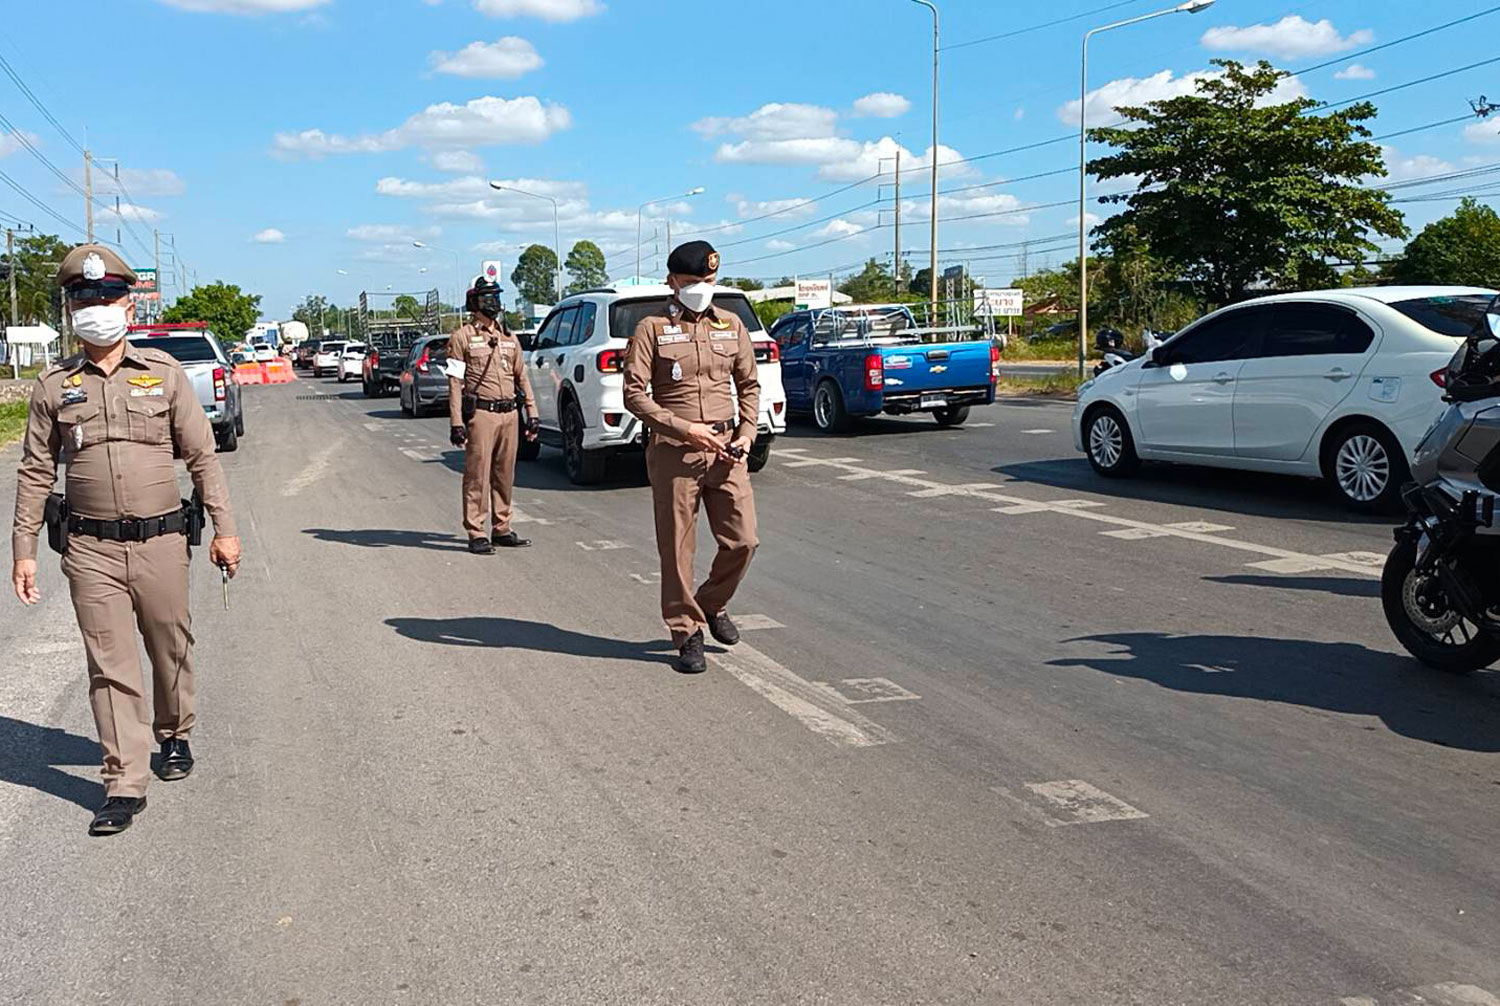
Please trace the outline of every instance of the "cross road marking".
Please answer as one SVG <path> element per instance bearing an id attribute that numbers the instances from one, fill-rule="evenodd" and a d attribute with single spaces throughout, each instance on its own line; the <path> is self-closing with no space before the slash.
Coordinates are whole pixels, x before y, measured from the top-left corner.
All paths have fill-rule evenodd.
<path id="1" fill-rule="evenodd" d="M 783 624 L 768 616 L 760 614 L 733 615 L 733 620 L 738 628 L 743 631 L 749 631 L 779 629 L 786 628 Z M 656 574 L 659 580 L 660 574 Z"/>
<path id="2" fill-rule="evenodd" d="M 1233 531 L 1234 527 L 1207 522 L 1197 521 L 1170 523 L 1167 527 L 1178 530 L 1203 533 L 1211 533 Z"/>
<path id="3" fill-rule="evenodd" d="M 786 463 L 781 467 L 794 468 L 807 467 L 816 465 L 832 463 L 854 463 L 862 460 L 857 458 L 839 458 L 830 460 L 812 459 L 801 459 Z"/>
<path id="4" fill-rule="evenodd" d="M 629 547 L 626 543 L 616 541 L 604 540 L 586 542 L 582 541 L 576 542 L 577 546 L 586 551 L 600 551 L 625 549 Z"/>
<path id="5" fill-rule="evenodd" d="M 1059 781 L 1026 784 L 1026 788 L 1049 803 L 1049 824 L 1058 827 L 1115 821 L 1143 819 L 1149 815 L 1082 780 L 1063 780 Z"/>
<path id="6" fill-rule="evenodd" d="M 887 678 L 886 677 L 842 679 L 837 685 L 821 682 L 812 683 L 849 705 L 917 700 L 921 697 Z"/>
<path id="7" fill-rule="evenodd" d="M 853 710 L 839 700 L 741 640 L 738 645 L 722 653 L 709 654 L 710 659 L 738 680 L 796 719 L 806 728 L 834 744 L 850 747 L 872 747 L 894 742 L 898 739 L 884 728 Z"/>
<path id="8" fill-rule="evenodd" d="M 1140 540 L 1170 536 L 1170 531 L 1144 528 L 1125 528 L 1100 532 L 1102 535 L 1122 540 Z"/>

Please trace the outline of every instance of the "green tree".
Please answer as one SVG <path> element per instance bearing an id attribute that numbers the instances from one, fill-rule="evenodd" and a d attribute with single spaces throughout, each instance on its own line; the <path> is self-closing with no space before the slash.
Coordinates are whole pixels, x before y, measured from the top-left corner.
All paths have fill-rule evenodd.
<path id="1" fill-rule="evenodd" d="M 572 280 L 566 292 L 570 294 L 593 288 L 605 286 L 609 280 L 605 256 L 600 248 L 592 241 L 580 240 L 572 247 L 565 261 L 565 267 Z"/>
<path id="2" fill-rule="evenodd" d="M 1472 198 L 1465 198 L 1453 214 L 1428 225 L 1411 240 L 1402 254 L 1387 269 L 1394 283 L 1480 286 L 1491 287 L 1500 282 L 1500 217 L 1493 208 L 1480 204 Z"/>
<path id="3" fill-rule="evenodd" d="M 1383 157 L 1363 123 L 1377 115 L 1374 105 L 1361 101 L 1329 114 L 1307 115 L 1320 104 L 1308 97 L 1280 104 L 1264 104 L 1287 74 L 1263 60 L 1253 69 L 1231 60 L 1215 60 L 1223 75 L 1199 82 L 1197 94 L 1115 109 L 1128 120 L 1120 127 L 1090 129 L 1090 139 L 1115 147 L 1115 152 L 1092 162 L 1088 169 L 1100 180 L 1134 177 L 1141 181 L 1135 192 L 1103 198 L 1127 207 L 1094 230 L 1106 247 L 1129 228 L 1177 275 L 1196 281 L 1216 304 L 1241 300 L 1252 283 L 1265 282 L 1294 287 L 1326 281 L 1324 262 L 1356 260 L 1377 249 L 1368 236 L 1404 237 L 1408 232 L 1387 191 L 1363 187 L 1362 178 L 1386 175 Z"/>
<path id="4" fill-rule="evenodd" d="M 14 247 L 14 267 L 16 271 L 18 318 L 11 318 L 9 296 L 4 286 L 0 286 L 0 310 L 8 324 L 24 324 L 40 321 L 56 326 L 60 323 L 56 281 L 57 268 L 71 247 L 53 235 L 34 235 L 16 239 Z M 13 265 L 8 257 L 0 253 L 0 260 L 7 270 Z M 0 271 L 0 277 L 7 275 Z"/>
<path id="5" fill-rule="evenodd" d="M 293 311 L 292 319 L 307 325 L 311 338 L 318 339 L 323 338 L 323 327 L 325 323 L 330 330 L 338 329 L 340 322 L 339 309 L 326 298 L 320 295 L 308 294 Z"/>
<path id="6" fill-rule="evenodd" d="M 792 311 L 794 305 L 789 301 L 783 300 L 779 301 L 763 301 L 752 306 L 762 325 L 768 329 L 773 325 L 775 321 Z"/>
<path id="7" fill-rule="evenodd" d="M 395 297 L 392 308 L 397 317 L 415 319 L 422 314 L 422 307 L 415 297 L 408 294 L 402 294 Z"/>
<path id="8" fill-rule="evenodd" d="M 889 270 L 875 258 L 870 258 L 861 271 L 838 284 L 838 291 L 851 297 L 856 304 L 888 303 L 895 298 L 895 286 L 894 279 Z"/>
<path id="9" fill-rule="evenodd" d="M 511 281 L 523 299 L 533 304 L 553 304 L 556 298 L 556 272 L 558 264 L 555 251 L 540 244 L 532 244 L 522 252 L 511 275 Z"/>
<path id="10" fill-rule="evenodd" d="M 736 288 L 748 292 L 758 291 L 764 289 L 764 285 L 761 281 L 749 278 L 727 278 L 719 280 L 719 285 Z"/>
<path id="11" fill-rule="evenodd" d="M 239 287 L 219 281 L 209 285 L 196 287 L 164 312 L 162 321 L 171 322 L 202 321 L 222 340 L 231 343 L 243 338 L 259 316 L 260 295 L 243 294 Z"/>

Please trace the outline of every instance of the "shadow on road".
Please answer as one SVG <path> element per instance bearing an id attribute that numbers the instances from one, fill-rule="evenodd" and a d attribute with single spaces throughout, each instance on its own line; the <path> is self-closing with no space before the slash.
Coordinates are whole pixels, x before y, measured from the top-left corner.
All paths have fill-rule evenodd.
<path id="1" fill-rule="evenodd" d="M 304 529 L 303 533 L 322 541 L 372 548 L 404 547 L 443 551 L 467 551 L 467 544 L 452 534 L 412 530 L 382 529 L 350 529 L 346 530 L 317 528 Z"/>
<path id="2" fill-rule="evenodd" d="M 571 492 L 597 492 L 628 488 L 636 488 L 649 485 L 645 470 L 644 455 L 628 455 L 612 458 L 608 462 L 604 481 L 592 486 L 578 486 L 571 483 L 563 466 L 562 456 L 559 451 L 544 447 L 539 457 L 532 461 L 517 461 L 514 486 L 518 488 L 540 490 L 565 490 Z M 456 449 L 444 450 L 441 460 L 435 462 L 458 474 L 464 471 L 464 451 Z"/>
<path id="3" fill-rule="evenodd" d="M 1399 735 L 1443 746 L 1489 753 L 1500 752 L 1500 682 L 1490 672 L 1464 678 L 1427 670 L 1410 658 L 1383 653 L 1352 643 L 1325 643 L 1286 639 L 1140 632 L 1097 635 L 1072 639 L 1069 643 L 1096 643 L 1119 648 L 1110 653 L 1094 657 L 1054 660 L 1049 667 L 1086 667 L 1111 675 L 1146 680 L 1177 691 L 1283 703 L 1345 714 L 1376 716 Z"/>
<path id="4" fill-rule="evenodd" d="M 405 414 L 398 409 L 379 409 L 365 413 L 372 419 L 402 419 L 407 418 Z"/>
<path id="5" fill-rule="evenodd" d="M 1282 576 L 1231 575 L 1215 577 L 1204 577 L 1206 582 L 1245 586 L 1266 587 L 1277 589 L 1322 592 L 1340 596 L 1362 598 L 1379 598 L 1381 591 L 1380 581 L 1370 578 L 1318 576 L 1308 577 Z"/>
<path id="6" fill-rule="evenodd" d="M 99 745 L 94 741 L 57 728 L 40 726 L 0 715 L 0 781 L 37 790 L 93 811 L 103 802 L 104 790 L 101 784 L 60 770 L 57 766 L 98 766 L 101 758 Z"/>
<path id="7" fill-rule="evenodd" d="M 668 640 L 634 642 L 591 635 L 562 628 L 555 625 L 502 617 L 404 618 L 388 618 L 385 623 L 407 638 L 425 642 L 457 646 L 523 650 L 594 658 L 656 662 L 669 662 L 677 653 Z"/>
<path id="8" fill-rule="evenodd" d="M 1377 526 L 1394 526 L 1397 518 L 1356 514 L 1340 505 L 1320 481 L 1305 478 L 1180 465 L 1148 464 L 1132 479 L 1106 479 L 1096 474 L 1082 456 L 1000 465 L 990 470 L 1018 481 L 1121 498 L 1185 506 L 1250 516 L 1299 519 Z"/>
<path id="9" fill-rule="evenodd" d="M 786 432 L 777 439 L 798 440 L 804 439 L 827 440 L 857 440 L 861 438 L 887 436 L 902 436 L 928 434 L 955 434 L 962 431 L 963 427 L 942 428 L 931 416 L 922 415 L 911 417 L 891 417 L 883 416 L 858 418 L 853 421 L 850 430 L 845 433 L 824 433 L 808 417 L 798 416 L 789 419 Z M 970 417 L 977 421 L 981 407 Z"/>

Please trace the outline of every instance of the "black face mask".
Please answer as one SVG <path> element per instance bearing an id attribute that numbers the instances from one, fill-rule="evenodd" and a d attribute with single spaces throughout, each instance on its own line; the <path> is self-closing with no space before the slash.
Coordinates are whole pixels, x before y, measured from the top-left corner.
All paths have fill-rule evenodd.
<path id="1" fill-rule="evenodd" d="M 498 317 L 501 312 L 501 304 L 498 294 L 484 293 L 474 297 L 474 311 L 492 320 Z"/>

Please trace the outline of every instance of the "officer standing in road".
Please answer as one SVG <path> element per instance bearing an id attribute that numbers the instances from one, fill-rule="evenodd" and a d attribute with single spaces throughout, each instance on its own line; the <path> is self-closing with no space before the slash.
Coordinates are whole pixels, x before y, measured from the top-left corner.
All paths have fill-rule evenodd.
<path id="1" fill-rule="evenodd" d="M 92 835 L 122 832 L 145 807 L 152 733 L 162 748 L 157 773 L 165 782 L 186 778 L 194 764 L 188 740 L 196 721 L 189 588 L 190 541 L 201 528 L 201 509 L 182 505 L 173 454 L 180 455 L 215 527 L 209 560 L 233 577 L 242 554 L 211 427 L 187 377 L 171 355 L 124 340 L 134 310 L 128 294 L 137 276 L 113 251 L 101 245 L 80 245 L 65 256 L 57 273 L 75 332 L 83 342 L 83 352 L 43 371 L 33 389 L 18 481 L 13 540 L 13 586 L 24 605 L 39 603 L 37 543 L 45 521 L 52 546 L 60 551 L 87 657 L 91 703 L 102 748 L 106 799 L 89 826 Z M 152 667 L 154 717 L 149 716 L 136 640 L 138 628 Z M 66 461 L 65 497 L 51 496 L 59 460 Z"/>
<path id="2" fill-rule="evenodd" d="M 471 320 L 455 330 L 449 342 L 447 366 L 452 444 L 466 449 L 462 487 L 463 521 L 471 554 L 491 555 L 497 547 L 527 547 L 532 543 L 511 529 L 513 491 L 521 410 L 526 412 L 524 436 L 534 442 L 540 433 L 537 409 L 523 361 L 520 343 L 503 323 L 499 285 L 480 276 L 465 297 Z M 491 533 L 485 536 L 485 509 L 489 510 Z"/>
<path id="3" fill-rule="evenodd" d="M 661 568 L 663 618 L 679 651 L 678 670 L 689 673 L 705 671 L 704 624 L 720 644 L 735 645 L 740 634 L 727 612 L 728 603 L 745 574 L 758 543 L 754 502 L 745 460 L 757 434 L 759 391 L 757 366 L 748 330 L 735 314 L 713 306 L 713 286 L 719 267 L 719 255 L 708 242 L 693 241 L 676 248 L 668 257 L 668 282 L 675 294 L 662 311 L 639 322 L 626 351 L 624 391 L 626 408 L 646 425 L 652 435 L 647 450 Z M 695 592 L 692 587 L 700 499 L 718 548 L 708 579 Z"/>

